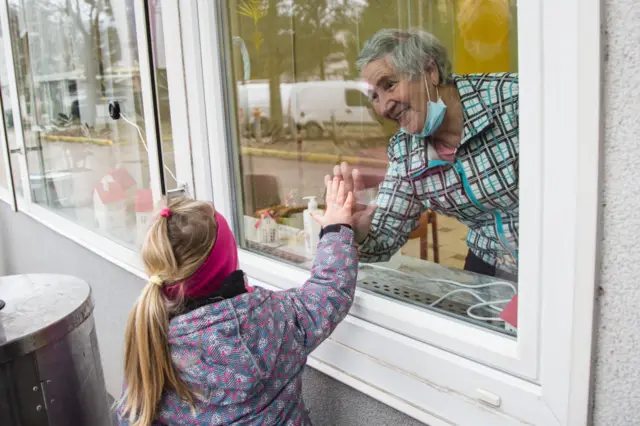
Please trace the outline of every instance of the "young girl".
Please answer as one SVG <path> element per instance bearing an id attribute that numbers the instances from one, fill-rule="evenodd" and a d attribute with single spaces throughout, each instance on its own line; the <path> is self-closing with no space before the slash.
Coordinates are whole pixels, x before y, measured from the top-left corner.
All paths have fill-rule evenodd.
<path id="1" fill-rule="evenodd" d="M 238 255 L 235 239 L 225 219 L 210 203 L 181 199 L 162 209 L 149 231 L 141 254 L 150 278 L 129 316 L 125 340 L 125 386 L 118 410 L 119 425 L 309 425 L 310 421 L 301 396 L 301 376 L 307 357 L 333 330 L 346 315 L 353 301 L 357 276 L 358 262 L 351 225 L 354 203 L 352 193 L 345 196 L 343 183 L 335 179 L 327 183 L 327 209 L 324 216 L 314 216 L 323 228 L 310 279 L 300 288 L 276 292 L 247 286 L 243 272 L 238 269 Z"/>

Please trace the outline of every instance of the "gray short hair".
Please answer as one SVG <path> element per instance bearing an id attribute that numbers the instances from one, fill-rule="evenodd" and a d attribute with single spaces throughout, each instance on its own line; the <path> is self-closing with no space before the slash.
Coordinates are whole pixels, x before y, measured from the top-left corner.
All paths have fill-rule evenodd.
<path id="1" fill-rule="evenodd" d="M 356 60 L 356 65 L 359 71 L 369 63 L 389 55 L 390 61 L 396 72 L 407 74 L 412 78 L 423 74 L 428 64 L 432 62 L 436 64 L 440 77 L 439 85 L 451 82 L 451 64 L 446 50 L 439 40 L 431 33 L 418 29 L 405 30 L 397 29 L 382 29 L 372 36 L 364 45 Z"/>

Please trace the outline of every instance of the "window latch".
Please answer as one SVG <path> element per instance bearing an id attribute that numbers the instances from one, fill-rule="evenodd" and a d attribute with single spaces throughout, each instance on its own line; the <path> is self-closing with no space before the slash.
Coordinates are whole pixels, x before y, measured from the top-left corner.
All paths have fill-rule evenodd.
<path id="1" fill-rule="evenodd" d="M 166 197 L 167 201 L 170 201 L 176 198 L 185 197 L 189 197 L 190 193 L 187 184 L 183 183 L 178 183 L 178 187 L 174 189 L 168 190 L 166 192 Z"/>

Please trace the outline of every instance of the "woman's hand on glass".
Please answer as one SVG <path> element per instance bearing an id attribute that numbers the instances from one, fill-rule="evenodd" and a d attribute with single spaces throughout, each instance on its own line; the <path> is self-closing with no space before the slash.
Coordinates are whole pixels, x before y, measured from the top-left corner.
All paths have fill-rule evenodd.
<path id="1" fill-rule="evenodd" d="M 354 200 L 353 193 L 345 191 L 345 183 L 335 176 L 332 180 L 324 181 L 327 188 L 326 201 L 326 210 L 323 215 L 311 211 L 310 214 L 323 228 L 327 226 L 341 224 L 348 225 L 353 227 Z"/>
<path id="2" fill-rule="evenodd" d="M 364 183 L 361 175 L 358 169 L 353 169 L 345 161 L 342 164 L 334 166 L 334 179 L 329 175 L 325 176 L 325 185 L 337 178 L 345 184 L 344 188 L 345 192 L 350 192 L 355 194 L 355 203 L 353 217 L 353 227 L 355 234 L 356 241 L 360 243 L 365 239 L 369 231 L 377 205 L 371 205 L 358 202 L 359 195 L 363 193 L 364 189 Z"/>

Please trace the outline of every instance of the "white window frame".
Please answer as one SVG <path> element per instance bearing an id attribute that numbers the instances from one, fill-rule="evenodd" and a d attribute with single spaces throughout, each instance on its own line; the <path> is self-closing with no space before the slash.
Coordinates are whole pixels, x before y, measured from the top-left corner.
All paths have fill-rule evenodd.
<path id="1" fill-rule="evenodd" d="M 17 209 L 35 220 L 137 276 L 144 277 L 144 269 L 138 252 L 90 229 L 84 227 L 67 218 L 32 201 L 27 162 L 24 154 L 24 130 L 22 124 L 21 106 L 19 100 L 13 49 L 9 29 L 8 0 L 0 0 L 0 24 L 2 28 L 6 63 L 9 79 L 9 85 L 17 144 L 23 150 L 19 157 L 19 164 L 11 166 L 20 168 L 23 182 L 24 196 L 17 197 Z M 145 127 L 145 139 L 149 150 L 150 180 L 154 200 L 159 201 L 162 196 L 160 167 L 163 165 L 156 141 L 156 113 L 153 99 L 154 87 L 152 87 L 151 68 L 145 0 L 135 0 L 134 6 L 135 11 L 137 42 L 143 100 Z M 171 121 L 173 134 L 184 134 L 188 124 L 180 120 L 181 110 L 187 109 L 179 86 L 184 85 L 183 68 L 180 62 L 168 61 L 169 96 L 171 101 Z M 188 188 L 193 186 L 193 176 L 191 168 L 190 150 L 188 144 L 175 144 L 176 166 L 176 174 L 179 182 L 184 183 Z M 177 15 L 166 16 L 163 12 L 163 28 L 167 57 L 176 57 L 182 53 L 175 50 L 181 44 L 173 42 L 173 34 L 167 31 L 167 27 L 173 32 L 179 19 Z M 2 148 L 3 161 L 9 161 L 4 148 Z"/>
<path id="2" fill-rule="evenodd" d="M 428 424 L 510 425 L 514 424 L 559 425 L 587 424 L 590 417 L 590 404 L 594 301 L 596 282 L 600 145 L 600 32 L 600 2 L 596 0 L 539 0 L 519 2 L 520 94 L 521 98 L 520 123 L 523 157 L 521 164 L 521 231 L 520 300 L 519 318 L 520 337 L 516 342 L 443 317 L 379 297 L 358 289 L 351 313 L 332 335 L 310 358 L 310 365 Z M 200 89 L 193 92 L 205 106 L 208 138 L 198 142 L 208 144 L 211 162 L 209 177 L 202 171 L 195 176 L 197 182 L 212 179 L 213 197 L 217 207 L 232 222 L 236 222 L 233 193 L 236 184 L 231 165 L 239 160 L 231 156 L 230 131 L 226 126 L 225 108 L 229 107 L 222 77 L 228 70 L 221 62 L 225 52 L 220 50 L 220 3 L 204 0 L 180 2 L 181 9 L 198 18 L 198 25 L 182 26 L 183 42 L 199 43 L 202 76 L 186 83 Z M 256 284 L 277 290 L 299 286 L 310 274 L 294 267 L 242 250 L 240 254 L 241 266 Z M 487 404 L 482 395 L 488 391 L 501 399 L 497 407 Z"/>
<path id="3" fill-rule="evenodd" d="M 3 116 L 0 120 L 0 150 L 1 162 L 8 188 L 0 187 L 0 200 L 4 201 L 10 205 L 15 213 L 17 210 L 17 201 L 14 187 L 13 178 L 10 160 L 10 149 L 5 128 L 6 122 L 4 116 L 4 109 L 0 107 L 0 112 Z M 4 105 L 4 97 L 0 105 Z"/>
<path id="4" fill-rule="evenodd" d="M 17 202 L 10 160 L 10 148 L 6 130 L 6 114 L 4 113 L 6 100 L 3 92 L 0 96 L 1 100 L 0 105 L 0 113 L 3 115 L 0 119 L 0 159 L 7 184 L 7 188 L 0 187 L 0 200 L 7 202 L 12 208 L 14 212 L 17 211 Z M 2 33 L 3 38 L 10 37 L 10 35 Z M 6 55 L 2 59 L 6 61 L 7 59 Z"/>
<path id="5" fill-rule="evenodd" d="M 22 150 L 18 157 L 18 164 L 12 164 L 13 167 L 18 167 L 20 171 L 21 183 L 24 193 L 20 196 L 16 196 L 16 204 L 18 209 L 28 208 L 31 198 L 29 176 L 27 172 L 26 152 L 22 124 L 22 118 L 16 77 L 13 46 L 11 38 L 11 33 L 9 23 L 8 0 L 0 0 L 0 25 L 2 25 L 2 29 L 5 59 L 5 64 L 9 81 L 9 94 L 11 98 L 11 104 L 17 149 Z M 11 157 L 9 153 L 9 161 L 11 161 Z"/>

